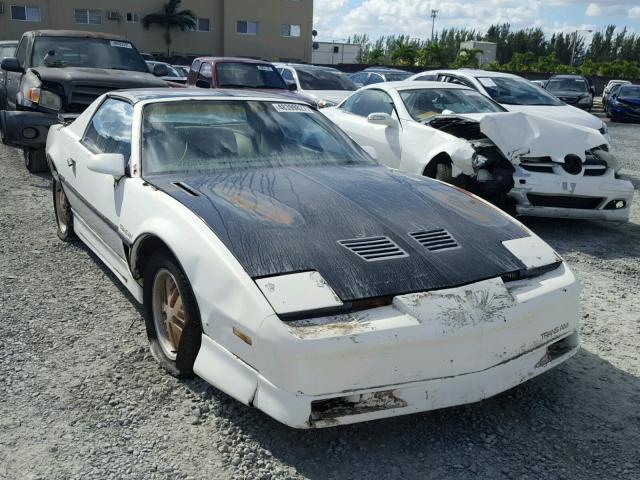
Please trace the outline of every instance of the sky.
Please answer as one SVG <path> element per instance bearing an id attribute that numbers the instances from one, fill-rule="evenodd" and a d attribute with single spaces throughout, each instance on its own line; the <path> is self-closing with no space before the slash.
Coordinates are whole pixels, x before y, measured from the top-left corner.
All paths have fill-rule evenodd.
<path id="1" fill-rule="evenodd" d="M 436 8 L 439 12 L 436 21 L 436 31 L 445 27 L 463 27 L 484 31 L 493 23 L 509 23 L 515 28 L 541 27 L 548 36 L 559 31 L 569 32 L 577 30 L 600 30 L 610 23 L 621 27 L 626 26 L 629 31 L 640 33 L 640 0 L 602 0 L 596 1 L 578 0 L 435 0 L 314 0 L 314 27 L 318 32 L 318 40 L 343 40 L 354 34 L 367 33 L 373 40 L 383 35 L 402 34 L 424 39 L 431 38 L 431 10 Z M 587 41 L 591 38 L 589 32 L 581 32 Z"/>

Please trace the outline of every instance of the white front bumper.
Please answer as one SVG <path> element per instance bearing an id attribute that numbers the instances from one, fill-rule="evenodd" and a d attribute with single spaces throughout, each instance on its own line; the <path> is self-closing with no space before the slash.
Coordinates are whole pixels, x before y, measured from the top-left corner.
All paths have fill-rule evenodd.
<path id="1" fill-rule="evenodd" d="M 614 172 L 610 168 L 603 176 L 596 176 L 572 175 L 567 173 L 559 166 L 554 169 L 554 173 L 533 172 L 525 170 L 519 166 L 515 166 L 514 181 L 514 187 L 508 194 L 517 201 L 516 210 L 518 215 L 563 218 L 573 218 L 624 222 L 628 221 L 634 193 L 633 184 L 629 181 L 615 178 Z M 532 194 L 551 197 L 595 199 L 593 208 L 570 208 L 558 206 L 541 206 L 532 204 L 527 194 Z M 625 208 L 615 209 L 604 209 L 610 202 L 622 199 L 626 204 Z"/>
<path id="2" fill-rule="evenodd" d="M 199 376 L 241 401 L 256 407 L 283 423 L 298 428 L 309 428 L 348 423 L 429 410 L 481 400 L 513 387 L 569 358 L 577 349 L 579 283 L 568 268 L 563 264 L 555 270 L 536 278 L 505 283 L 499 278 L 451 289 L 395 297 L 392 305 L 334 317 L 324 317 L 285 323 L 275 317 L 265 320 L 252 348 L 260 349 L 260 362 L 249 365 L 205 336 L 194 369 Z M 557 355 L 548 357 L 548 348 L 565 337 L 565 348 Z"/>

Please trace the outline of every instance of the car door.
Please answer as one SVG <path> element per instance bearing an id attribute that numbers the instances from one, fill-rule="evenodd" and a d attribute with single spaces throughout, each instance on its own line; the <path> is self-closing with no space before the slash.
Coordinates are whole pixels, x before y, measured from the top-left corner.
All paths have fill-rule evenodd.
<path id="1" fill-rule="evenodd" d="M 80 141 L 71 142 L 68 149 L 68 159 L 57 169 L 64 177 L 65 183 L 71 187 L 67 195 L 75 214 L 99 241 L 92 238 L 88 242 L 94 241 L 94 248 L 108 257 L 113 256 L 124 261 L 125 255 L 122 238 L 119 232 L 119 221 L 127 179 L 127 175 L 117 180 L 113 176 L 89 170 L 88 165 L 93 154 L 112 153 L 122 154 L 128 164 L 131 151 L 131 142 L 133 106 L 125 101 L 113 98 L 107 98 L 94 113 Z"/>
<path id="2" fill-rule="evenodd" d="M 376 89 L 366 89 L 355 93 L 338 107 L 338 125 L 353 139 L 361 146 L 370 146 L 375 148 L 379 162 L 395 168 L 399 167 L 402 152 L 401 143 L 402 130 L 395 111 L 392 98 L 384 91 Z M 369 123 L 368 116 L 372 113 L 388 113 L 396 122 L 392 125 L 384 125 Z"/>
<path id="3" fill-rule="evenodd" d="M 196 82 L 196 87 L 203 88 L 212 88 L 212 68 L 210 63 L 206 62 L 201 64 L 198 74 Z"/>
<path id="4" fill-rule="evenodd" d="M 8 110 L 16 110 L 16 98 L 19 91 L 21 80 L 23 73 L 15 72 L 5 72 L 5 76 L 7 101 Z M 29 40 L 29 36 L 23 36 L 17 49 L 15 54 L 18 61 L 23 68 L 26 68 L 27 52 Z"/>
<path id="5" fill-rule="evenodd" d="M 352 76 L 351 79 L 358 87 L 361 87 L 365 85 L 369 76 L 369 74 L 364 72 L 360 72 Z"/>
<path id="6" fill-rule="evenodd" d="M 378 83 L 382 83 L 385 81 L 383 76 L 379 74 L 375 73 L 371 73 L 365 85 L 369 85 Z"/>

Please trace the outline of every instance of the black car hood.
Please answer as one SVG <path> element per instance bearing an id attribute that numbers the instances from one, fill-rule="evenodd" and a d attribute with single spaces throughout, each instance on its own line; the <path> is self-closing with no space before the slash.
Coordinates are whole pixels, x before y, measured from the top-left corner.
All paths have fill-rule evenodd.
<path id="1" fill-rule="evenodd" d="M 565 91 L 550 91 L 548 92 L 557 97 L 579 98 L 590 95 L 589 94 L 589 92 L 585 92 Z"/>
<path id="2" fill-rule="evenodd" d="M 144 177 L 146 181 L 176 199 L 202 218 L 232 253 L 252 278 L 306 271 L 318 271 L 343 301 L 347 301 L 439 289 L 467 284 L 526 268 L 502 245 L 502 241 L 529 236 L 524 229 L 504 215 L 468 194 L 438 182 L 389 170 L 383 166 L 317 167 L 251 169 L 221 173 L 200 173 Z M 386 235 L 407 253 L 407 257 L 369 262 L 337 243 L 342 240 Z M 410 236 L 411 231 L 446 229 L 461 247 L 452 250 L 429 251 Z"/>
<path id="3" fill-rule="evenodd" d="M 161 87 L 167 87 L 166 82 L 148 72 L 108 69 L 77 67 L 49 67 L 42 66 L 31 69 L 38 75 L 42 81 L 46 81 L 58 83 L 64 85 L 81 83 L 99 86 L 119 87 L 123 89 L 128 88 Z"/>
<path id="4" fill-rule="evenodd" d="M 640 97 L 618 97 L 617 99 L 620 101 L 637 106 L 640 105 Z"/>

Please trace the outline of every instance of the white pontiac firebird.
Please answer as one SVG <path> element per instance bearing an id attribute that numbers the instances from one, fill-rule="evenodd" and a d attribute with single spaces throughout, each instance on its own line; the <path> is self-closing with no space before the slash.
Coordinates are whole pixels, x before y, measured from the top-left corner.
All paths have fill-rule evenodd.
<path id="1" fill-rule="evenodd" d="M 53 176 L 53 199 L 59 237 L 66 242 L 78 237 L 109 267 L 143 307 L 152 354 L 165 369 L 179 378 L 195 374 L 245 404 L 252 405 L 289 426 L 300 428 L 321 427 L 400 415 L 478 401 L 515 386 L 567 360 L 578 350 L 578 280 L 555 252 L 527 228 L 479 198 L 441 182 L 388 169 L 377 163 L 321 114 L 300 102 L 266 94 L 162 89 L 112 92 L 99 98 L 71 124 L 52 126 L 47 141 L 47 156 Z"/>
<path id="2" fill-rule="evenodd" d="M 323 109 L 322 112 L 362 146 L 374 148 L 381 163 L 412 173 L 424 175 L 463 187 L 504 208 L 520 215 L 588 219 L 628 222 L 634 190 L 631 182 L 618 178 L 616 158 L 609 152 L 608 140 L 600 133 L 588 127 L 576 126 L 520 112 L 508 112 L 494 101 L 467 87 L 450 83 L 418 81 L 403 81 L 371 85 L 358 90 L 336 107 Z"/>

